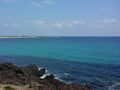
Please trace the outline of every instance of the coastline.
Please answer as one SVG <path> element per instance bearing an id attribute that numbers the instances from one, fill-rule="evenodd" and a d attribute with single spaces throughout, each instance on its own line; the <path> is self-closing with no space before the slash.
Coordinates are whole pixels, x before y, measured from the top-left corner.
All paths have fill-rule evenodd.
<path id="1" fill-rule="evenodd" d="M 17 39 L 22 38 L 56 38 L 69 37 L 75 37 L 88 38 L 119 38 L 120 36 L 0 36 L 0 39 L 6 39 L 19 38 Z"/>
<path id="2" fill-rule="evenodd" d="M 85 85 L 80 85 L 75 83 L 67 84 L 58 80 L 59 79 L 55 79 L 55 76 L 51 74 L 42 79 L 40 77 L 44 75 L 46 70 L 47 69 L 41 69 L 39 70 L 38 66 L 34 65 L 26 66 L 23 67 L 14 65 L 15 64 L 10 63 L 6 62 L 8 63 L 0 63 L 0 90 L 91 90 L 91 88 L 89 86 Z"/>
<path id="3" fill-rule="evenodd" d="M 45 38 L 45 36 L 0 36 L 0 39 L 9 38 Z M 47 37 L 47 36 L 46 35 L 46 37 Z"/>

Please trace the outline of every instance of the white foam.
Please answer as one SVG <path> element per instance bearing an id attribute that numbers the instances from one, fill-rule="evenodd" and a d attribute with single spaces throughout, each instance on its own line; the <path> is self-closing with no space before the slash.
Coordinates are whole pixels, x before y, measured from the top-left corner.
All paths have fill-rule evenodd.
<path id="1" fill-rule="evenodd" d="M 45 79 L 46 76 L 51 75 L 47 73 L 48 74 L 45 74 L 39 78 L 44 79 Z"/>
<path id="2" fill-rule="evenodd" d="M 38 70 L 41 70 L 43 68 L 38 68 Z"/>
<path id="3" fill-rule="evenodd" d="M 120 90 L 120 88 L 119 88 L 115 88 L 119 86 L 120 87 L 120 82 L 114 84 L 113 85 L 108 87 L 108 90 Z"/>
<path id="4" fill-rule="evenodd" d="M 56 79 L 61 81 L 61 78 L 60 80 L 59 75 L 54 74 L 55 78 Z"/>
<path id="5" fill-rule="evenodd" d="M 45 74 L 39 78 L 44 79 L 45 79 L 46 76 L 51 75 L 49 74 L 47 69 L 45 69 Z M 38 70 L 44 69 L 42 68 L 38 68 Z"/>
<path id="6" fill-rule="evenodd" d="M 44 68 L 38 68 L 39 72 L 41 69 L 45 69 Z M 46 74 L 48 71 L 46 68 L 45 71 Z"/>
<path id="7" fill-rule="evenodd" d="M 67 80 L 67 82 L 59 78 L 59 74 L 53 74 L 55 78 L 56 79 L 60 81 L 64 82 L 68 84 L 69 84 L 73 83 L 69 81 L 69 83 Z M 49 71 L 46 69 L 45 74 L 39 78 L 44 79 L 45 79 L 47 75 L 48 76 L 51 75 Z M 64 73 L 65 76 L 70 76 L 70 73 Z M 43 69 L 44 68 L 39 68 L 39 70 Z"/>
<path id="8" fill-rule="evenodd" d="M 65 76 L 70 76 L 70 73 L 64 73 Z"/>

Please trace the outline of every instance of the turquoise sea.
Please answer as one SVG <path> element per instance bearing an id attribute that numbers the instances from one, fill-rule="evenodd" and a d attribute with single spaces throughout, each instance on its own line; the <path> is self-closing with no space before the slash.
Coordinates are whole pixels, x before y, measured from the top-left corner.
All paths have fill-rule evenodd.
<path id="1" fill-rule="evenodd" d="M 0 62 L 9 62 L 16 63 L 14 64 L 25 66 L 23 65 L 37 64 L 41 69 L 41 67 L 46 68 L 48 72 L 46 73 L 51 73 L 53 74 L 61 80 L 62 80 L 68 83 L 74 82 L 82 84 L 86 84 L 94 88 L 92 89 L 95 90 L 120 90 L 120 37 L 51 37 L 45 38 L 24 38 L 18 39 L 20 38 L 6 39 L 0 39 Z"/>

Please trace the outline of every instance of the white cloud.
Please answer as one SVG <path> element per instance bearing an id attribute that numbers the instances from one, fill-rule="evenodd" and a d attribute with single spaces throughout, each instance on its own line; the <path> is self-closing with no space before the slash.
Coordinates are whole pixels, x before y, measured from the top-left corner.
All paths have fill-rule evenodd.
<path id="1" fill-rule="evenodd" d="M 54 26 L 59 28 L 63 27 L 63 24 L 61 23 L 55 23 Z"/>
<path id="2" fill-rule="evenodd" d="M 84 24 L 87 22 L 80 20 L 72 20 L 74 21 L 70 21 L 66 23 L 68 26 L 72 26 Z"/>
<path id="3" fill-rule="evenodd" d="M 39 25 L 41 25 L 45 23 L 45 22 L 40 20 L 36 20 L 31 22 L 34 24 Z"/>
<path id="4" fill-rule="evenodd" d="M 116 19 L 106 19 L 108 18 L 102 20 L 98 20 L 90 22 L 89 23 L 102 24 L 113 24 L 118 22 L 118 20 Z"/>
<path id="5" fill-rule="evenodd" d="M 39 8 L 40 6 L 41 8 L 41 4 L 35 1 L 32 2 L 34 6 Z"/>
<path id="6" fill-rule="evenodd" d="M 15 17 L 8 16 L 7 19 L 10 20 L 11 20 Z"/>
<path id="7" fill-rule="evenodd" d="M 111 27 L 115 26 L 115 25 L 119 24 L 119 20 L 115 19 L 102 19 L 104 20 L 99 20 L 88 22 L 87 25 L 89 27 L 98 28 Z"/>
<path id="8" fill-rule="evenodd" d="M 85 22 L 84 21 L 74 20 L 73 23 L 76 24 L 84 24 Z"/>
<path id="9" fill-rule="evenodd" d="M 105 1 L 103 0 L 93 0 L 94 2 L 98 2 L 98 3 L 102 1 Z"/>
<path id="10" fill-rule="evenodd" d="M 5 27 L 19 27 L 21 25 L 19 24 L 14 23 L 10 24 L 6 24 L 8 23 L 2 25 Z"/>
<path id="11" fill-rule="evenodd" d="M 10 25 L 8 24 L 3 24 L 3 26 L 8 27 Z"/>
<path id="12" fill-rule="evenodd" d="M 63 21 L 58 23 L 58 22 L 54 24 L 54 26 L 59 27 L 70 27 L 80 25 L 86 24 L 86 22 L 81 20 L 75 20 L 71 21 Z"/>
<path id="13" fill-rule="evenodd" d="M 13 27 L 17 27 L 21 25 L 19 24 L 14 24 L 16 23 L 10 25 Z"/>
<path id="14" fill-rule="evenodd" d="M 15 1 L 16 0 L 1 0 L 2 2 L 6 2 L 7 3 Z"/>
<path id="15" fill-rule="evenodd" d="M 34 6 L 38 8 L 45 5 L 46 4 L 53 4 L 57 3 L 52 0 L 33 0 L 32 3 Z"/>
<path id="16" fill-rule="evenodd" d="M 52 4 L 56 3 L 52 0 L 44 0 L 43 3 Z"/>
<path id="17" fill-rule="evenodd" d="M 116 23 L 118 21 L 115 19 L 105 19 L 104 18 L 103 23 Z"/>
<path id="18" fill-rule="evenodd" d="M 78 20 L 64 21 L 60 21 L 52 23 L 48 23 L 41 20 L 36 20 L 29 22 L 29 23 L 42 27 L 53 27 L 62 28 L 66 27 L 64 28 L 69 28 L 74 27 L 72 28 L 77 27 L 87 27 L 94 28 L 98 28 L 111 27 L 116 25 L 114 24 L 119 24 L 120 23 L 119 20 L 115 19 L 110 19 L 96 20 L 88 21 L 82 20 L 76 19 Z"/>

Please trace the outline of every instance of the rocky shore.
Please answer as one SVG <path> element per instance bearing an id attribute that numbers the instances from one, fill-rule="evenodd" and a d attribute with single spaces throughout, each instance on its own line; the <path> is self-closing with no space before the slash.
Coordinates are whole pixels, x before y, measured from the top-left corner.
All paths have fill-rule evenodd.
<path id="1" fill-rule="evenodd" d="M 55 79 L 54 75 L 51 75 L 47 76 L 43 79 L 39 78 L 44 75 L 46 70 L 44 69 L 42 69 L 38 70 L 38 66 L 34 65 L 32 65 L 24 67 L 14 65 L 11 63 L 1 63 L 0 66 L 0 90 L 91 90 L 91 88 L 87 86 L 84 86 L 73 83 L 71 84 L 67 84 L 56 79 Z M 5 88 L 9 88 L 9 89 L 5 89 Z M 11 87 L 13 89 L 10 89 Z M 2 88 L 4 89 L 1 89 Z"/>

